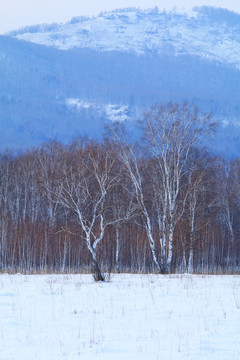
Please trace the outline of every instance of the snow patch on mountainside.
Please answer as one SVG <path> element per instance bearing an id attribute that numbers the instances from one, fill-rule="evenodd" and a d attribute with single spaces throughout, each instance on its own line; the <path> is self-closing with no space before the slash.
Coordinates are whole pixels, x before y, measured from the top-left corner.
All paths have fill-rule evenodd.
<path id="1" fill-rule="evenodd" d="M 118 122 L 122 122 L 130 119 L 129 114 L 129 108 L 127 105 L 111 104 L 98 104 L 94 102 L 89 102 L 76 98 L 67 98 L 65 102 L 68 107 L 73 110 L 80 110 L 84 109 L 87 110 L 91 108 L 89 107 L 93 108 L 100 113 L 104 113 L 105 114 L 107 119 L 113 122 L 118 121 Z"/>
<path id="2" fill-rule="evenodd" d="M 66 104 L 69 108 L 78 109 L 78 110 L 83 109 L 89 109 L 91 105 L 91 103 L 88 103 L 79 99 L 73 98 L 68 98 L 70 99 L 66 99 Z"/>
<path id="3" fill-rule="evenodd" d="M 240 70 L 240 14 L 238 23 L 235 18 L 232 24 L 228 21 L 231 14 L 227 11 L 219 16 L 217 12 L 211 14 L 198 8 L 193 11 L 187 13 L 179 12 L 159 12 L 155 9 L 151 11 L 127 10 L 119 10 L 108 13 L 101 14 L 95 18 L 75 18 L 66 24 L 39 26 L 22 29 L 18 32 L 11 33 L 14 37 L 39 44 L 66 50 L 77 48 L 88 48 L 103 51 L 110 51 L 133 52 L 137 54 L 143 54 L 149 51 L 157 52 L 159 55 L 169 53 L 175 56 L 187 54 L 197 56 L 217 62 L 231 65 Z M 233 14 L 234 18 L 239 15 Z M 224 17 L 225 14 L 227 21 Z"/>
<path id="4" fill-rule="evenodd" d="M 129 119 L 129 116 L 127 115 L 128 111 L 128 106 L 122 105 L 112 105 L 110 104 L 105 107 L 105 111 L 107 116 L 110 120 L 114 122 L 116 121 L 121 122 L 125 121 Z"/>

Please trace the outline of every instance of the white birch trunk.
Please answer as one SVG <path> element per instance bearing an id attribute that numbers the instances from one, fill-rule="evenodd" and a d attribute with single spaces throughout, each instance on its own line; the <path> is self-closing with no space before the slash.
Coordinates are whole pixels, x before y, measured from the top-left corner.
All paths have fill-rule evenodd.
<path id="1" fill-rule="evenodd" d="M 115 259 L 116 263 L 116 269 L 117 273 L 120 273 L 119 255 L 120 247 L 120 225 L 121 224 L 117 223 L 116 228 L 116 255 Z"/>

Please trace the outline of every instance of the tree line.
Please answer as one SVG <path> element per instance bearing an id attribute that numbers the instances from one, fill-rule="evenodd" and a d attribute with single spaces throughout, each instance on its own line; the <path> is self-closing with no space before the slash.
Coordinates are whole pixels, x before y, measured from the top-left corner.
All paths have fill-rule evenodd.
<path id="1" fill-rule="evenodd" d="M 145 113 L 139 124 L 142 135 L 141 141 L 134 143 L 128 140 L 128 135 L 123 125 L 116 123 L 107 129 L 104 139 L 100 142 L 78 137 L 70 145 L 64 145 L 54 140 L 16 156 L 7 151 L 3 152 L 0 157 L 0 271 L 41 272 L 84 272 L 93 271 L 97 280 L 104 280 L 103 272 L 110 271 L 123 272 L 154 272 L 165 273 L 176 272 L 231 273 L 240 271 L 240 226 L 239 222 L 240 204 L 240 159 L 227 160 L 210 152 L 206 146 L 208 137 L 213 133 L 216 125 L 209 114 L 202 114 L 196 109 L 186 104 L 169 104 L 162 106 L 155 106 Z"/>

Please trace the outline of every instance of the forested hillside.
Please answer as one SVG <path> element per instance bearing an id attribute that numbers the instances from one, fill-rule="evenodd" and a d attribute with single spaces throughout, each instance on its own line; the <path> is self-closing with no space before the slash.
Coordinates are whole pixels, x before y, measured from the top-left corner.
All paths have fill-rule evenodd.
<path id="1" fill-rule="evenodd" d="M 145 12 L 132 9 L 116 11 L 112 13 L 102 14 L 93 19 L 75 18 L 67 24 L 58 24 L 25 28 L 0 38 L 0 88 L 1 148 L 24 149 L 30 146 L 36 146 L 47 140 L 54 139 L 67 143 L 78 135 L 100 139 L 103 132 L 104 124 L 114 121 L 124 121 L 129 128 L 133 129 L 133 124 L 141 115 L 143 110 L 156 103 L 179 102 L 188 101 L 200 107 L 201 111 L 212 112 L 220 125 L 216 134 L 214 144 L 214 148 L 230 157 L 239 156 L 239 118 L 240 114 L 239 101 L 240 91 L 239 50 L 239 16 L 224 10 L 205 8 L 198 8 L 192 14 L 161 13 L 156 10 Z"/>

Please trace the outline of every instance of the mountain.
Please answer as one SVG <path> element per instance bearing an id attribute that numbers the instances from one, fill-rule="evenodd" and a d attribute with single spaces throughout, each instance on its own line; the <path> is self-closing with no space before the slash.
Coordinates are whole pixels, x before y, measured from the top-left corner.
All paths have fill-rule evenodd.
<path id="1" fill-rule="evenodd" d="M 140 54 L 152 51 L 160 55 L 171 54 L 175 56 L 184 55 L 200 56 L 200 57 L 221 63 L 232 65 L 240 70 L 240 16 L 224 10 L 202 7 L 187 13 L 172 13 L 160 12 L 156 9 L 149 11 L 139 11 L 135 9 L 121 10 L 109 13 L 100 14 L 97 18 L 74 18 L 67 24 L 40 25 L 23 29 L 12 33 L 16 38 L 64 50 L 86 48 L 104 51 L 116 51 Z"/>
<path id="2" fill-rule="evenodd" d="M 78 17 L 65 24 L 37 25 L 21 29 L 0 37 L 0 93 L 1 147 L 20 148 L 36 145 L 52 137 L 67 142 L 74 136 L 79 134 L 97 137 L 102 133 L 104 124 L 108 121 L 124 121 L 134 133 L 134 121 L 141 116 L 143 110 L 156 103 L 188 101 L 199 106 L 202 111 L 212 112 L 220 124 L 215 140 L 215 147 L 229 156 L 240 155 L 239 137 L 240 133 L 240 15 L 225 10 L 205 7 L 201 7 L 187 13 L 169 12 L 160 12 L 156 9 L 145 11 L 134 9 L 117 10 L 110 13 L 104 13 L 95 18 Z"/>

